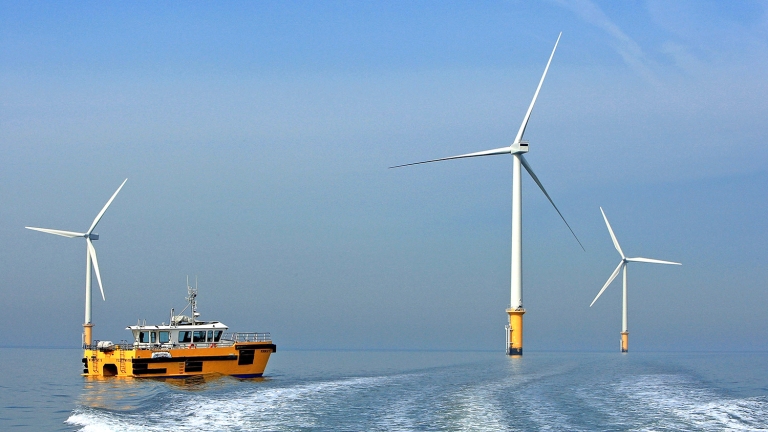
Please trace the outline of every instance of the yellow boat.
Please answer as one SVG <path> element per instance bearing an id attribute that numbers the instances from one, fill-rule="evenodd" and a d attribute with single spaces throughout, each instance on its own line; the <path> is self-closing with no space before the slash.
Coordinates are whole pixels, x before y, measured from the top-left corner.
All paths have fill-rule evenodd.
<path id="1" fill-rule="evenodd" d="M 220 374 L 243 378 L 252 378 L 262 376 L 270 356 L 276 350 L 269 333 L 230 333 L 227 326 L 217 321 L 199 321 L 196 304 L 197 286 L 193 289 L 187 280 L 188 295 L 187 300 L 193 316 L 175 315 L 172 308 L 169 324 L 129 326 L 133 341 L 115 344 L 110 341 L 92 341 L 92 273 L 95 272 L 103 300 L 105 300 L 96 252 L 92 242 L 100 238 L 94 230 L 106 211 L 127 181 L 126 178 L 96 217 L 87 232 L 79 232 L 33 227 L 27 229 L 70 238 L 86 238 L 85 321 L 83 325 L 82 343 L 84 348 L 83 365 L 83 375 L 94 377 L 167 377 L 181 378 L 211 374 Z"/>
<path id="2" fill-rule="evenodd" d="M 144 324 L 126 327 L 131 331 L 133 341 L 115 344 L 110 341 L 97 341 L 84 345 L 83 375 L 103 377 L 148 377 L 181 378 L 210 374 L 219 374 L 242 378 L 253 378 L 262 376 L 270 356 L 276 350 L 269 333 L 248 332 L 244 333 L 228 332 L 228 327 L 219 321 L 200 321 L 196 303 L 197 289 L 188 285 L 188 305 L 191 309 L 191 316 L 174 315 L 172 308 L 169 324 L 151 325 Z"/>

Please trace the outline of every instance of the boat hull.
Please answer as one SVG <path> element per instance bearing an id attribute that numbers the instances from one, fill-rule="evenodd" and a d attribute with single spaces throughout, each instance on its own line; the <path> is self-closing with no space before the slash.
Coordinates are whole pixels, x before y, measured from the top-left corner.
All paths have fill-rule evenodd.
<path id="1" fill-rule="evenodd" d="M 127 349 L 116 346 L 112 350 L 84 349 L 83 366 L 83 376 L 110 377 L 184 378 L 212 374 L 226 375 L 241 378 L 254 378 L 262 376 L 270 356 L 276 350 L 276 346 L 270 342 L 259 342 L 255 343 L 239 343 L 226 347 L 183 348 L 163 350 L 139 349 L 135 348 Z"/>

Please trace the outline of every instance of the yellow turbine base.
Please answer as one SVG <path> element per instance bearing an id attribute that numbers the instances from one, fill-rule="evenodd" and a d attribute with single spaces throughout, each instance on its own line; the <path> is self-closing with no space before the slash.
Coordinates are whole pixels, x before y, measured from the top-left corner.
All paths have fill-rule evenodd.
<path id="1" fill-rule="evenodd" d="M 621 332 L 621 352 L 626 353 L 624 352 L 628 352 L 628 332 Z"/>
<path id="2" fill-rule="evenodd" d="M 506 310 L 509 316 L 507 355 L 514 356 L 518 356 L 523 354 L 523 314 L 525 313 L 525 309 L 510 309 L 512 308 Z"/>

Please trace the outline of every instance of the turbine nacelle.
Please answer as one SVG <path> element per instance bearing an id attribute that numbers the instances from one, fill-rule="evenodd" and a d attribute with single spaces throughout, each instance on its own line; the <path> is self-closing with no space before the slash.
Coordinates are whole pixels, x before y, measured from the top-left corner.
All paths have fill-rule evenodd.
<path id="1" fill-rule="evenodd" d="M 99 239 L 99 235 L 95 233 L 92 233 L 87 235 L 87 238 L 91 240 L 97 240 Z"/>
<path id="2" fill-rule="evenodd" d="M 529 142 L 524 140 L 515 143 L 511 145 L 509 149 L 511 154 L 520 154 L 527 153 L 528 151 Z"/>

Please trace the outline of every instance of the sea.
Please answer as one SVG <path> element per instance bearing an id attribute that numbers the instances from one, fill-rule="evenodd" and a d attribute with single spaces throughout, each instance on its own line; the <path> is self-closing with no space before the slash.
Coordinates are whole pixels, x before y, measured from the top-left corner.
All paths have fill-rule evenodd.
<path id="1" fill-rule="evenodd" d="M 508 357 L 501 351 L 324 351 L 280 350 L 273 355 L 263 378 L 246 380 L 223 377 L 191 379 L 89 379 L 81 376 L 81 349 L 0 348 L 0 431 L 445 431 L 768 431 L 768 352 L 677 353 L 663 352 L 527 352 L 521 357 Z"/>

